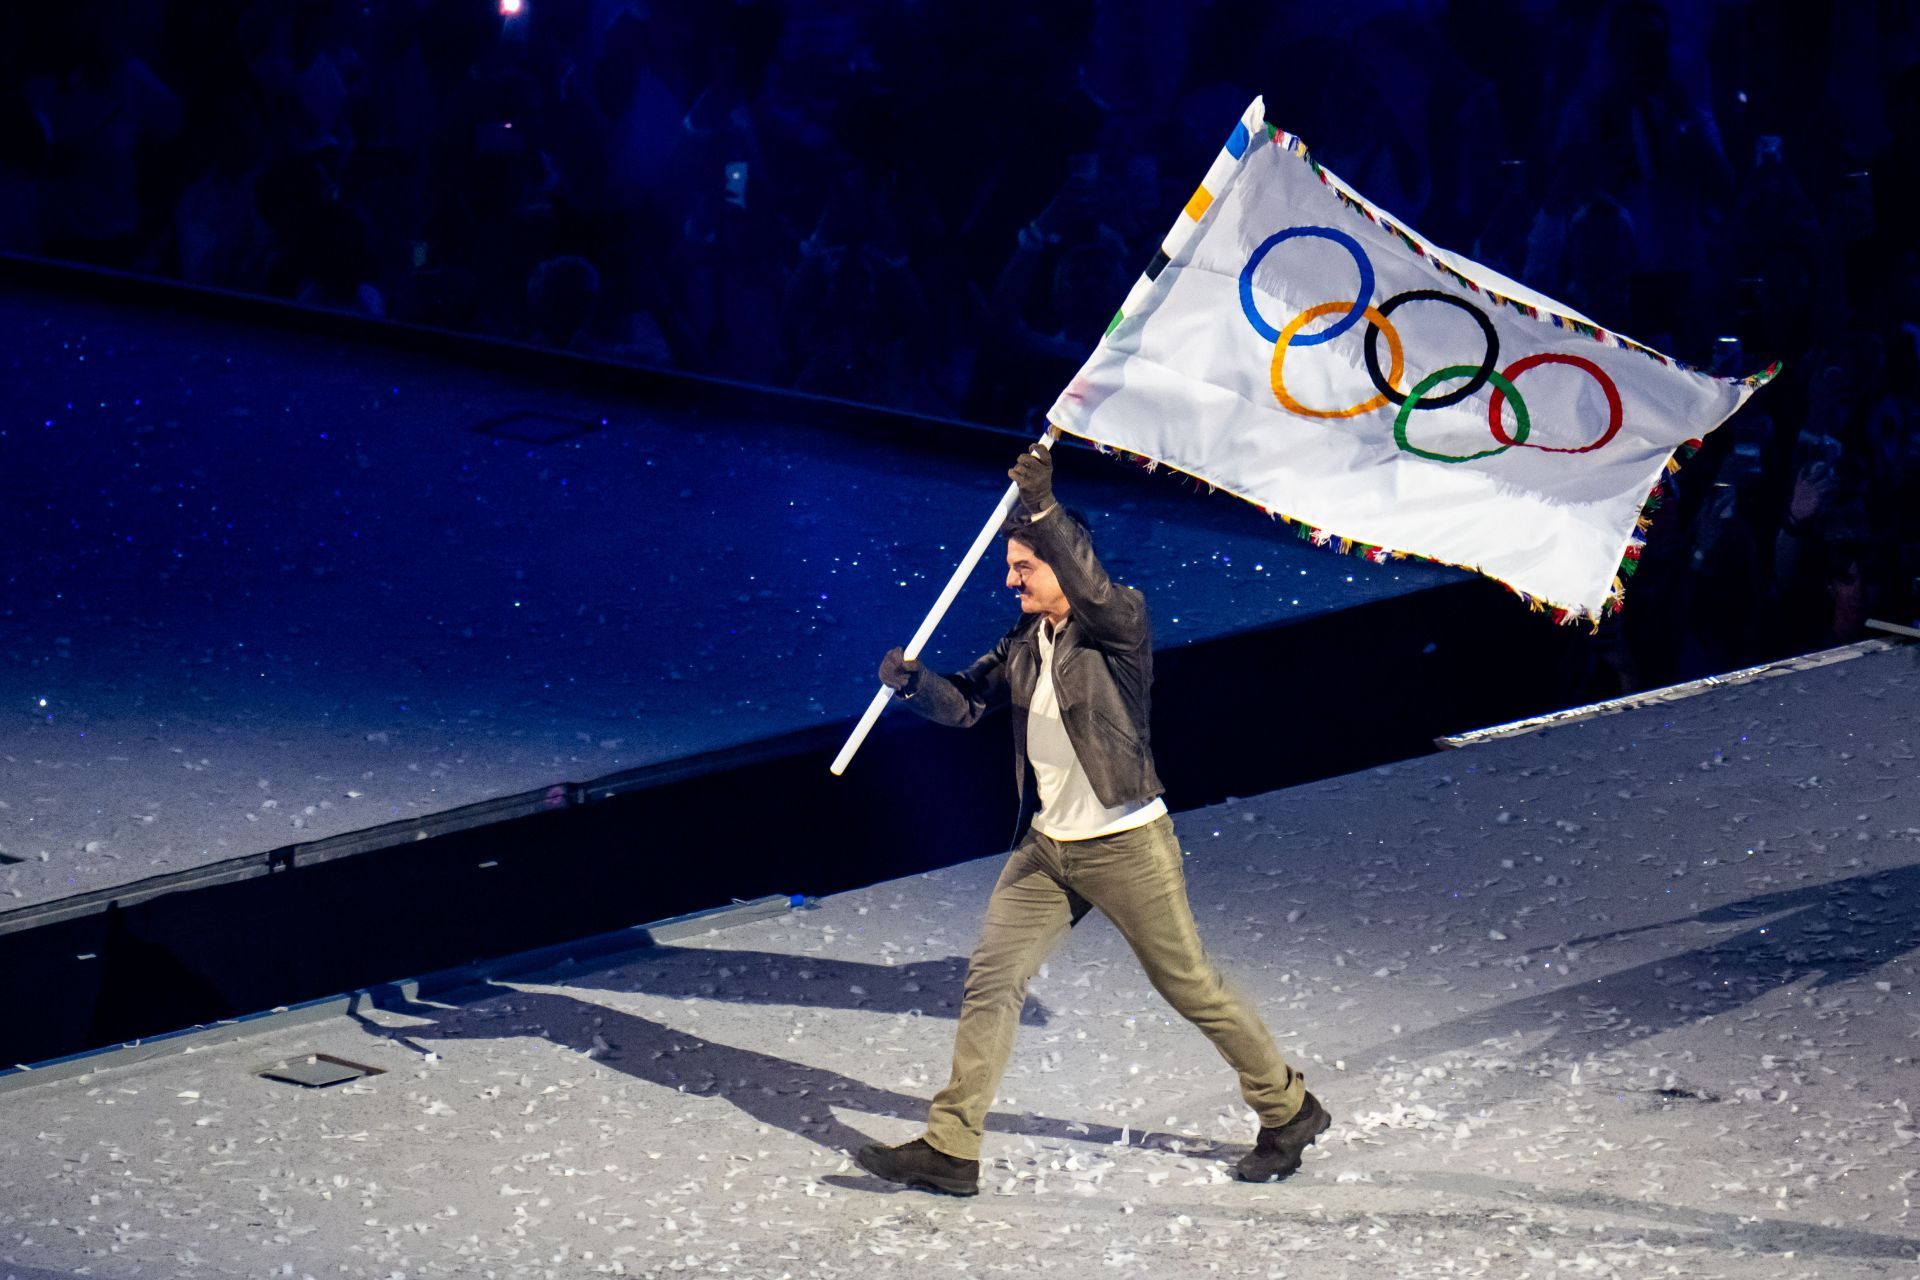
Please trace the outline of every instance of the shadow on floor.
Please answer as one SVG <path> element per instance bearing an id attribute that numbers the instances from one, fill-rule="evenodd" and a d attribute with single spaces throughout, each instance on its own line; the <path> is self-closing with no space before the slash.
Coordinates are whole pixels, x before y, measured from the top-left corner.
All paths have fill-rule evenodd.
<path id="1" fill-rule="evenodd" d="M 965 956 L 951 956 L 893 966 L 819 955 L 663 946 L 643 952 L 615 968 L 565 981 L 571 987 L 675 997 L 695 996 L 722 1002 L 912 1014 L 945 1019 L 956 1019 L 968 962 Z M 1049 1022 L 1048 1010 L 1031 996 L 1022 1009 L 1021 1024 L 1041 1027 Z"/>
<path id="2" fill-rule="evenodd" d="M 850 1153 L 869 1138 L 835 1116 L 836 1108 L 895 1118 L 917 1119 L 925 1115 L 928 1099 L 771 1054 L 720 1043 L 632 1014 L 558 992 L 498 988 L 455 1004 L 415 1002 L 390 993 L 378 1002 L 383 1010 L 427 1019 L 423 1026 L 384 1027 L 359 1014 L 353 1015 L 366 1032 L 424 1054 L 435 1041 L 525 1038 L 542 1038 L 581 1052 L 597 1049 L 596 1037 L 608 1048 L 595 1054 L 600 1065 L 676 1093 L 724 1100 L 755 1120 L 837 1152 Z M 1113 1125 L 995 1112 L 986 1119 L 989 1132 L 1097 1144 L 1114 1144 L 1124 1132 Z M 1247 1149 L 1177 1134 L 1146 1132 L 1128 1135 L 1129 1145 L 1153 1147 L 1203 1159 L 1236 1157 Z"/>
<path id="3" fill-rule="evenodd" d="M 1574 1056 L 1610 1050 L 1743 1007 L 1776 990 L 1805 982 L 1814 990 L 1858 979 L 1920 948 L 1920 918 L 1912 909 L 1920 899 L 1920 863 L 1843 880 L 1758 895 L 1677 920 L 1574 939 L 1539 955 L 1582 950 L 1651 930 L 1761 920 L 1748 929 L 1682 952 L 1508 1002 L 1346 1055 L 1356 1071 L 1391 1058 L 1409 1060 L 1471 1047 L 1489 1039 L 1548 1030 L 1553 1033 L 1533 1049 Z"/>

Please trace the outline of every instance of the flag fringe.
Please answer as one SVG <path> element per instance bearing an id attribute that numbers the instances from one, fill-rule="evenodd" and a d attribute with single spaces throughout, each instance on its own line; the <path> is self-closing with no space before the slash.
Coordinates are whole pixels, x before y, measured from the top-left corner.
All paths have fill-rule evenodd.
<path id="1" fill-rule="evenodd" d="M 1699 438 L 1685 442 L 1670 455 L 1637 516 L 1608 595 L 1598 610 L 1558 605 L 1529 595 L 1481 567 L 1354 541 L 1308 525 L 1229 488 L 1225 491 L 1251 503 L 1270 518 L 1295 527 L 1300 537 L 1322 547 L 1378 563 L 1407 559 L 1459 568 L 1498 582 L 1525 602 L 1532 612 L 1549 614 L 1556 624 L 1590 623 L 1597 633 L 1602 622 L 1623 610 L 1625 582 L 1637 572 L 1645 540 L 1666 490 L 1667 476 L 1702 447 Z M 1580 334 L 1600 343 L 1640 353 L 1665 366 L 1709 377 L 1717 376 L 1588 322 L 1548 311 L 1493 291 L 1450 266 L 1408 230 L 1394 224 L 1363 200 L 1339 187 L 1301 139 L 1269 121 L 1262 121 L 1265 142 L 1298 157 L 1343 204 L 1393 236 L 1437 272 L 1497 305 L 1509 307 L 1536 321 Z M 1169 261 L 1176 257 L 1222 193 L 1214 177 L 1238 169 L 1252 148 L 1245 132 L 1237 132 L 1162 244 L 1154 262 L 1135 288 L 1152 287 Z M 1098 451 L 1133 462 L 1151 475 L 1163 466 L 1213 493 L 1222 487 L 1169 464 L 1081 435 Z M 1746 379 L 1720 379 L 1754 390 L 1775 378 L 1783 367 L 1777 360 Z M 1107 327 L 1108 338 L 1128 317 L 1124 305 Z"/>
<path id="2" fill-rule="evenodd" d="M 1378 564 L 1406 559 L 1466 570 L 1497 582 L 1525 603 L 1531 612 L 1549 614 L 1556 625 L 1588 623 L 1596 634 L 1602 623 L 1624 611 L 1625 584 L 1637 573 L 1653 518 L 1665 500 L 1668 484 L 1666 476 L 1699 451 L 1704 442 L 1690 439 L 1675 450 L 1647 496 L 1622 555 L 1607 598 L 1597 611 L 1577 606 L 1564 606 L 1529 594 L 1480 567 L 1358 541 L 1306 523 L 1159 460 L 1088 437 L 1081 437 L 1098 453 L 1112 457 L 1153 474 L 1163 468 L 1211 493 L 1222 491 L 1249 503 L 1270 519 L 1292 527 L 1299 538 L 1318 547 Z"/>

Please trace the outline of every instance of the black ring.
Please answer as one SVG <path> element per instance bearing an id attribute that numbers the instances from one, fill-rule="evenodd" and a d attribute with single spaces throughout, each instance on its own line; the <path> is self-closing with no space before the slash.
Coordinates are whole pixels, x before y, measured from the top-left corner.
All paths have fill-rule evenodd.
<path id="1" fill-rule="evenodd" d="M 1434 301 L 1453 305 L 1467 312 L 1479 325 L 1487 344 L 1486 357 L 1473 378 L 1459 388 L 1440 397 L 1422 400 L 1413 407 L 1422 410 L 1440 409 L 1459 403 L 1485 386 L 1498 364 L 1499 346 L 1497 333 L 1489 317 L 1479 309 L 1452 294 L 1436 290 L 1414 290 L 1398 294 L 1380 304 L 1377 310 L 1382 317 L 1387 316 L 1402 303 L 1416 301 Z M 1408 396 L 1391 387 L 1381 370 L 1378 357 L 1379 327 L 1369 321 L 1364 347 L 1364 354 L 1367 371 L 1376 389 L 1397 406 L 1405 406 Z"/>

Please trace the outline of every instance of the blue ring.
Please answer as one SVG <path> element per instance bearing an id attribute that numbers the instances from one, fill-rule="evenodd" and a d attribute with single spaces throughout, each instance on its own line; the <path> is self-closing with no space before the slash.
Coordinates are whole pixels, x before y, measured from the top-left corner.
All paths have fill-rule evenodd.
<path id="1" fill-rule="evenodd" d="M 1252 254 L 1239 276 L 1239 292 L 1242 309 L 1255 330 L 1268 341 L 1277 343 L 1281 334 L 1258 313 L 1253 297 L 1253 275 L 1259 263 L 1270 250 L 1283 242 L 1296 237 L 1310 236 L 1331 240 L 1352 254 L 1359 271 L 1359 283 L 1352 306 L 1346 314 L 1326 329 L 1307 337 L 1294 336 L 1289 346 L 1310 346 L 1328 342 L 1345 332 L 1361 320 L 1370 304 L 1375 282 L 1373 268 L 1362 247 L 1347 234 L 1329 227 L 1301 226 L 1281 231 L 1264 240 Z"/>

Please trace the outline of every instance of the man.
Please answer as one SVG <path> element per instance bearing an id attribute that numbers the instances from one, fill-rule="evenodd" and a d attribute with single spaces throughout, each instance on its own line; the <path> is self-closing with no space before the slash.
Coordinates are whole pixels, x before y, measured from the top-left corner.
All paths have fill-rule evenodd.
<path id="1" fill-rule="evenodd" d="M 1187 897 L 1179 848 L 1148 744 L 1152 649 L 1146 606 L 1139 591 L 1113 584 L 1095 556 L 1085 524 L 1053 499 L 1051 450 L 1037 444 L 1011 470 L 1022 504 L 1006 527 L 1007 586 L 1018 595 L 1022 616 L 993 649 L 963 672 L 942 676 L 905 661 L 898 647 L 886 655 L 879 675 L 914 710 L 939 723 L 966 728 L 999 706 L 1012 703 L 1017 784 L 1023 801 L 1031 771 L 1040 809 L 999 876 L 967 974 L 950 1080 L 932 1102 L 925 1135 L 898 1146 L 866 1145 L 856 1157 L 864 1169 L 892 1182 L 957 1195 L 976 1194 L 983 1124 L 1006 1062 L 1029 980 L 1056 943 L 1091 906 L 1104 912 L 1131 946 L 1157 991 L 1208 1037 L 1239 1076 L 1243 1096 L 1261 1120 L 1256 1145 L 1236 1166 L 1237 1177 L 1251 1181 L 1277 1181 L 1299 1168 L 1303 1150 L 1331 1123 L 1328 1114 L 1280 1054 L 1252 1006 L 1226 983 L 1203 951 Z"/>

